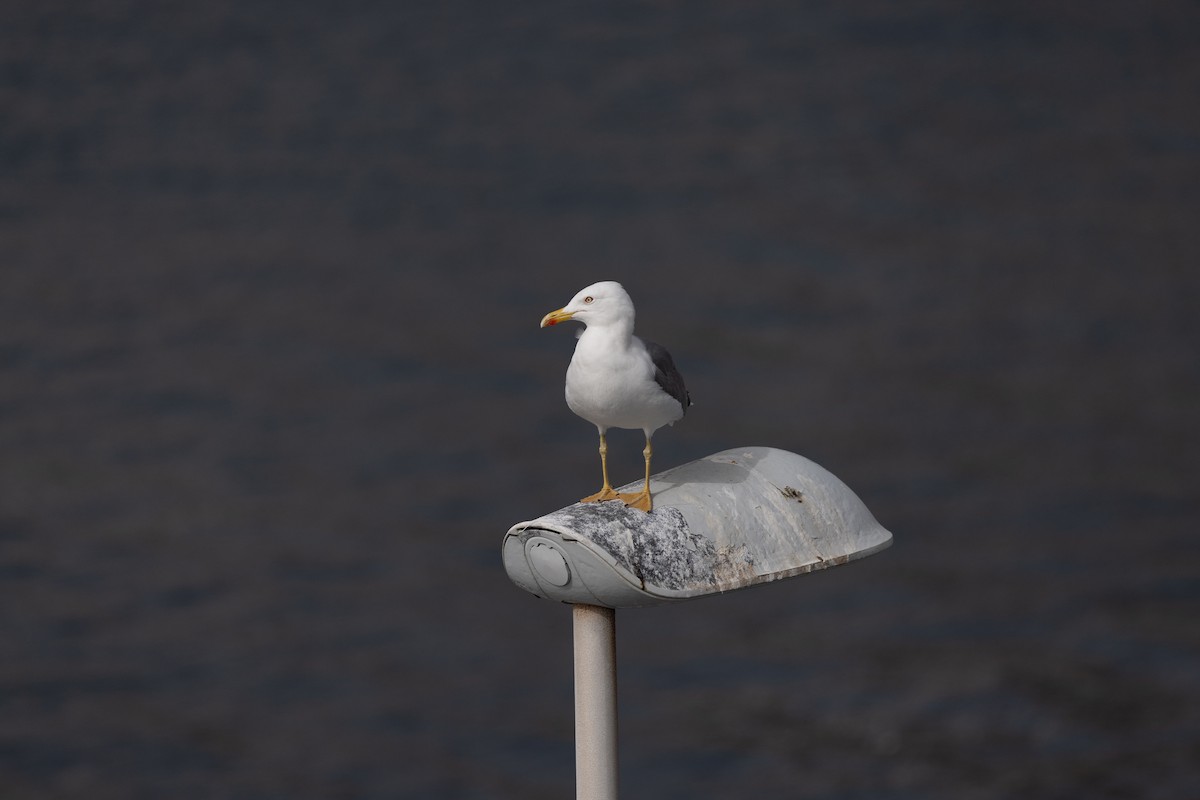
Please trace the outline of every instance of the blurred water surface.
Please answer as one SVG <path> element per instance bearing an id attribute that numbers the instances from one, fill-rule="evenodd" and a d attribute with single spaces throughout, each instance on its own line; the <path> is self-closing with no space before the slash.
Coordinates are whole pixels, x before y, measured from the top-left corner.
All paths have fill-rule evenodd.
<path id="1" fill-rule="evenodd" d="M 0 783 L 5 798 L 553 798 L 573 790 L 569 613 L 513 588 L 498 561 L 507 526 L 591 493 L 597 478 L 594 432 L 565 408 L 560 389 L 574 339 L 536 322 L 591 280 L 621 279 L 639 304 L 639 332 L 671 347 L 697 403 L 685 421 L 655 438 L 661 468 L 733 446 L 764 443 L 805 453 L 846 480 L 897 538 L 894 549 L 858 565 L 717 599 L 620 615 L 623 788 L 628 797 L 1191 798 L 1200 782 L 1200 515 L 1196 455 L 1200 67 L 1195 4 L 713 3 L 400 4 L 214 3 L 185 7 L 99 2 L 8 5 L 0 13 L 0 587 Z M 612 436 L 614 478 L 640 474 L 640 433 Z"/>

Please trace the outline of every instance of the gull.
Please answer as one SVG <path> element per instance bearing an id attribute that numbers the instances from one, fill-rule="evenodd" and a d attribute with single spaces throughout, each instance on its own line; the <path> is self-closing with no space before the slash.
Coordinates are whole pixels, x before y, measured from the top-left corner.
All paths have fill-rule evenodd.
<path id="1" fill-rule="evenodd" d="M 595 425 L 598 431 L 603 484 L 597 493 L 584 498 L 580 502 L 622 501 L 628 506 L 648 512 L 653 508 L 649 486 L 652 454 L 651 436 L 660 427 L 673 424 L 684 416 L 691 403 L 683 378 L 667 350 L 660 345 L 643 340 L 633 334 L 635 314 L 633 302 L 624 288 L 616 281 L 602 281 L 588 286 L 578 292 L 566 306 L 545 315 L 541 321 L 542 329 L 569 320 L 584 323 L 566 375 L 565 394 L 567 404 L 572 412 Z M 624 494 L 613 491 L 608 478 L 606 433 L 609 428 L 641 429 L 645 436 L 645 479 L 641 492 Z"/>

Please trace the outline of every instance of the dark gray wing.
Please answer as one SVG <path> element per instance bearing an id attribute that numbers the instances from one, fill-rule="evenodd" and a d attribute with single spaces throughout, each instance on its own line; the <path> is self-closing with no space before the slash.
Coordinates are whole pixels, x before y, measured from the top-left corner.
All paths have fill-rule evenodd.
<path id="1" fill-rule="evenodd" d="M 643 341 L 656 368 L 655 379 L 659 386 L 678 401 L 681 405 L 685 414 L 687 409 L 691 404 L 690 396 L 686 388 L 683 377 L 675 365 L 671 356 L 665 348 L 655 342 Z"/>

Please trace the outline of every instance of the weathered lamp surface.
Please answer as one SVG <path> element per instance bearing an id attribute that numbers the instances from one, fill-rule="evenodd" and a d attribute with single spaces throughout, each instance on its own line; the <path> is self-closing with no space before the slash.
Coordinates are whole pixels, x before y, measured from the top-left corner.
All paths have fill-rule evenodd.
<path id="1" fill-rule="evenodd" d="M 888 547 L 893 539 L 845 484 L 821 466 L 797 454 L 764 446 L 726 450 L 651 477 L 654 510 L 648 514 L 618 502 L 578 503 L 510 528 L 502 545 L 505 568 L 513 582 L 535 595 L 569 603 L 611 607 L 645 606 L 693 598 L 780 579 L 865 557 Z"/>

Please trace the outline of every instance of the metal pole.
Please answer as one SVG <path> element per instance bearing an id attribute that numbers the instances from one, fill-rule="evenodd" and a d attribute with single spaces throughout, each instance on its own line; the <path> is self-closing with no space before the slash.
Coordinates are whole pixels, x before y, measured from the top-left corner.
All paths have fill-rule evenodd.
<path id="1" fill-rule="evenodd" d="M 576 769 L 577 800 L 617 800 L 617 727 L 615 637 L 615 609 L 576 603 L 573 607 L 574 644 Z"/>

